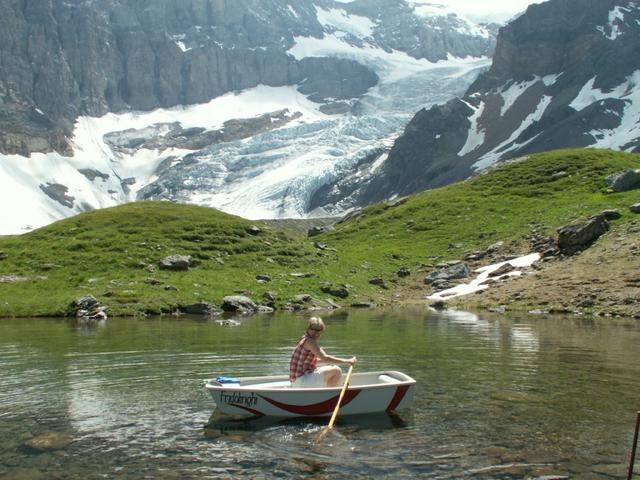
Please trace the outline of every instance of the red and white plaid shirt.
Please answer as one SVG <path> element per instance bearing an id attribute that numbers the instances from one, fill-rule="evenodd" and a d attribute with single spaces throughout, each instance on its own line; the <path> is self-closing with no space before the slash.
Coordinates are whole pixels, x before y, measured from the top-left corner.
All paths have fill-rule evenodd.
<path id="1" fill-rule="evenodd" d="M 300 339 L 294 348 L 291 357 L 289 378 L 292 383 L 295 379 L 309 372 L 313 372 L 317 366 L 318 360 L 315 354 L 304 348 L 305 342 L 312 337 L 305 333 Z"/>

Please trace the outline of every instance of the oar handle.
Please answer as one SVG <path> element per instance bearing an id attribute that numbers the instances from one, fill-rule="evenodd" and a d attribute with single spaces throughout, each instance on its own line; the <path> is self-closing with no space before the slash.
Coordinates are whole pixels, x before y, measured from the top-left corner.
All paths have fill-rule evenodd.
<path id="1" fill-rule="evenodd" d="M 338 411 L 341 405 L 341 402 L 348 387 L 353 370 L 353 365 L 351 365 L 349 369 L 342 389 L 340 393 L 339 398 L 327 428 L 331 429 L 337 417 Z"/>

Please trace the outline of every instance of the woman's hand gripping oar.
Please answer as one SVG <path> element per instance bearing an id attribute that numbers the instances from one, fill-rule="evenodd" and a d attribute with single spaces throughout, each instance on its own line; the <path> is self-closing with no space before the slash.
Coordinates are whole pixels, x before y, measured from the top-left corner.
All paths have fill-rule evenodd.
<path id="1" fill-rule="evenodd" d="M 343 398 L 345 393 L 348 388 L 351 376 L 353 371 L 354 365 L 352 364 L 349 369 L 343 386 L 329 423 L 328 425 L 321 430 L 315 441 L 317 443 L 324 438 L 324 437 L 333 426 L 337 416 Z"/>

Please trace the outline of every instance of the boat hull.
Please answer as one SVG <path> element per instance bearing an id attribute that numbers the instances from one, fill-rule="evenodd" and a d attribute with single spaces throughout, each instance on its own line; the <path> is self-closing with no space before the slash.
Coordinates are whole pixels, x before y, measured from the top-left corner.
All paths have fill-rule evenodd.
<path id="1" fill-rule="evenodd" d="M 292 388 L 286 376 L 240 378 L 238 383 L 222 384 L 213 379 L 206 383 L 206 388 L 211 394 L 219 411 L 232 415 L 247 416 L 300 417 L 319 417 L 331 415 L 339 399 L 341 387 L 329 388 Z M 350 384 L 341 402 L 340 415 L 350 415 L 394 411 L 407 408 L 412 404 L 415 388 L 415 380 L 400 372 L 388 371 L 353 374 Z"/>

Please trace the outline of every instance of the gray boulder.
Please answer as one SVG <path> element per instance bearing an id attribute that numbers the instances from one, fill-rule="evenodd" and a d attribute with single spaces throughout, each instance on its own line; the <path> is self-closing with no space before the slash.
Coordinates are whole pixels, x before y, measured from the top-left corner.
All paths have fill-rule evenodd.
<path id="1" fill-rule="evenodd" d="M 249 297 L 241 295 L 234 295 L 230 296 L 226 296 L 223 298 L 221 307 L 223 311 L 227 312 L 246 313 L 253 313 L 258 311 L 259 309 L 258 305 L 251 299 Z"/>
<path id="2" fill-rule="evenodd" d="M 325 233 L 330 231 L 334 229 L 330 226 L 315 226 L 310 229 L 309 229 L 307 233 L 308 237 L 311 237 Z"/>
<path id="3" fill-rule="evenodd" d="M 90 322 L 106 320 L 107 319 L 106 308 L 102 306 L 100 302 L 92 295 L 86 295 L 72 301 L 68 309 L 68 313 L 80 321 L 85 322 Z"/>
<path id="4" fill-rule="evenodd" d="M 457 279 L 468 278 L 471 272 L 467 264 L 463 262 L 456 263 L 458 264 L 445 267 L 437 271 L 432 272 L 425 278 L 424 283 L 427 284 L 431 284 L 437 281 L 445 280 L 446 281 Z"/>
<path id="5" fill-rule="evenodd" d="M 301 294 L 293 297 L 284 307 L 285 310 L 331 310 L 339 308 L 341 306 L 337 304 L 329 299 L 323 300 L 318 299 L 308 294 Z"/>
<path id="6" fill-rule="evenodd" d="M 164 258 L 159 262 L 159 268 L 163 270 L 180 271 L 187 271 L 191 263 L 191 256 L 187 255 L 172 255 Z"/>
<path id="7" fill-rule="evenodd" d="M 608 210 L 604 210 L 599 214 L 596 216 L 601 216 L 605 218 L 607 220 L 616 220 L 622 217 L 619 211 L 614 209 L 606 209 Z"/>
<path id="8" fill-rule="evenodd" d="M 465 255 L 464 260 L 467 261 L 475 261 L 480 260 L 486 256 L 486 251 L 474 251 Z"/>
<path id="9" fill-rule="evenodd" d="M 515 266 L 514 266 L 510 263 L 506 263 L 499 267 L 495 270 L 488 274 L 488 277 L 498 277 L 513 271 L 515 270 Z"/>
<path id="10" fill-rule="evenodd" d="M 260 228 L 255 225 L 253 225 L 249 227 L 244 230 L 250 235 L 255 236 L 259 235 L 262 231 Z"/>
<path id="11" fill-rule="evenodd" d="M 207 302 L 200 302 L 192 304 L 186 305 L 181 305 L 179 308 L 180 311 L 187 314 L 196 315 L 205 315 L 209 316 L 218 315 L 221 313 L 216 307 L 212 305 Z"/>
<path id="12" fill-rule="evenodd" d="M 558 247 L 561 253 L 569 255 L 576 253 L 588 247 L 603 234 L 609 230 L 609 224 L 604 215 L 597 215 L 590 218 L 585 222 L 573 225 L 563 226 L 558 229 Z"/>
<path id="13" fill-rule="evenodd" d="M 386 289 L 389 287 L 385 284 L 387 283 L 380 277 L 376 277 L 371 279 L 370 279 L 368 283 L 374 285 L 378 286 L 384 289 Z"/>
<path id="14" fill-rule="evenodd" d="M 271 308 L 275 308 L 276 304 L 277 294 L 274 292 L 268 291 L 263 293 L 262 297 L 265 303 L 265 305 Z"/>
<path id="15" fill-rule="evenodd" d="M 330 295 L 341 298 L 347 298 L 349 295 L 349 293 L 347 285 L 340 285 L 335 287 L 330 284 L 321 287 L 321 291 Z"/>
<path id="16" fill-rule="evenodd" d="M 409 268 L 405 267 L 401 267 L 398 271 L 397 273 L 398 277 L 402 278 L 405 277 L 410 276 L 411 273 Z"/>
<path id="17" fill-rule="evenodd" d="M 616 192 L 622 192 L 634 189 L 640 187 L 640 170 L 633 170 L 629 169 L 612 175 L 611 175 L 606 178 L 607 185 Z"/>

